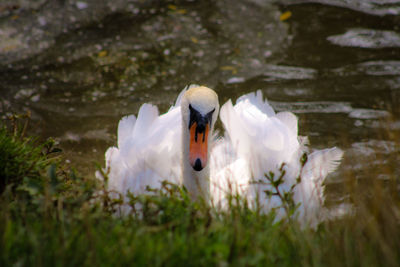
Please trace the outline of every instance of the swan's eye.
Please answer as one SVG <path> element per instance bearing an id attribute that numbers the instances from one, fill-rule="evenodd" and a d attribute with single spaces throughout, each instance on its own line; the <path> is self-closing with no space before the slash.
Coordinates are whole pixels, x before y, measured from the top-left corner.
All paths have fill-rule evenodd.
<path id="1" fill-rule="evenodd" d="M 188 128 L 190 129 L 191 126 L 195 123 L 197 119 L 196 118 L 200 115 L 197 110 L 196 110 L 189 104 L 190 117 L 189 122 Z"/>
<path id="2" fill-rule="evenodd" d="M 212 120 L 212 116 L 215 111 L 215 108 L 204 116 L 202 115 L 195 109 L 189 104 L 190 117 L 189 122 L 188 128 L 190 129 L 190 128 L 195 122 L 197 123 L 197 127 L 199 132 L 203 132 L 206 124 L 209 124 L 211 128 Z"/>
<path id="3" fill-rule="evenodd" d="M 210 124 L 211 127 L 212 120 L 212 116 L 215 110 L 215 107 L 213 110 L 206 114 L 206 116 L 204 116 L 208 119 L 208 123 Z"/>

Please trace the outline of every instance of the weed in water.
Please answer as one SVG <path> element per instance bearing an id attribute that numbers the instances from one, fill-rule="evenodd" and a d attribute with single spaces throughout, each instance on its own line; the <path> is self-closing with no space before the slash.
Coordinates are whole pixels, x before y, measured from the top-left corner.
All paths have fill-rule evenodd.
<path id="1" fill-rule="evenodd" d="M 128 196 L 129 214 L 122 215 L 117 211 L 122 208 L 122 201 L 109 198 L 106 185 L 93 177 L 82 177 L 73 170 L 65 168 L 54 154 L 54 142 L 49 141 L 39 144 L 37 140 L 17 134 L 20 130 L 12 127 L 7 130 L 3 127 L 0 131 L 0 169 L 3 186 L 0 195 L 0 266 L 23 265 L 77 265 L 81 266 L 106 265 L 136 265 L 175 266 L 179 265 L 200 266 L 222 265 L 305 266 L 398 266 L 400 259 L 400 203 L 397 191 L 377 180 L 371 187 L 371 194 L 365 195 L 353 185 L 349 191 L 354 208 L 351 213 L 322 223 L 315 229 L 300 225 L 290 217 L 296 209 L 291 193 L 280 190 L 280 176 L 266 175 L 266 180 L 275 185 L 269 194 L 280 197 L 284 204 L 287 216 L 281 220 L 277 220 L 274 212 L 263 213 L 260 208 L 252 208 L 238 196 L 231 196 L 227 210 L 219 210 L 209 206 L 204 200 L 191 201 L 185 189 L 165 182 L 159 190 L 151 190 L 148 195 Z M 391 177 L 391 186 L 397 186 L 397 177 Z"/>

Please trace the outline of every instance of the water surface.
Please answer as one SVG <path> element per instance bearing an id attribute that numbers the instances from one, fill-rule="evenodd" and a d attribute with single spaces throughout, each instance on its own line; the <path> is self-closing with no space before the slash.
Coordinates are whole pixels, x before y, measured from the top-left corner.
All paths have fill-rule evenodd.
<path id="1" fill-rule="evenodd" d="M 0 8 L 0 89 L 1 95 L 0 114 L 4 117 L 11 112 L 32 111 L 32 132 L 45 138 L 53 136 L 66 153 L 66 161 L 77 167 L 83 174 L 94 174 L 94 161 L 103 164 L 105 148 L 116 144 L 116 130 L 118 121 L 123 115 L 136 114 L 142 102 L 150 102 L 159 106 L 161 112 L 165 112 L 185 85 L 191 83 L 205 84 L 215 89 L 219 94 L 221 104 L 230 98 L 234 100 L 241 95 L 260 89 L 276 109 L 293 111 L 299 118 L 299 134 L 309 136 L 312 149 L 337 146 L 345 150 L 345 157 L 339 170 L 328 178 L 328 202 L 337 203 L 346 200 L 344 179 L 349 176 L 360 185 L 369 184 L 371 180 L 398 176 L 400 116 L 400 1 L 387 2 L 352 0 L 340 1 L 321 1 L 283 1 L 273 5 L 266 1 L 239 1 L 234 5 L 227 1 L 184 2 L 179 4 L 164 4 L 156 1 L 120 3 L 105 1 L 72 1 L 60 5 L 63 1 L 40 5 L 11 7 L 4 4 Z M 61 8 L 62 12 L 53 12 L 53 8 Z"/>

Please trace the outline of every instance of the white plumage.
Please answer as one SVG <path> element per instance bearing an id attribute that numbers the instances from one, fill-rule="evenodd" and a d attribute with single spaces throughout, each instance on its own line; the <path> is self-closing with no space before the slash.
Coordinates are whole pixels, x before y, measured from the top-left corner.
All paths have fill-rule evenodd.
<path id="1" fill-rule="evenodd" d="M 106 168 L 109 172 L 109 189 L 126 195 L 128 191 L 134 194 L 146 193 L 146 187 L 159 188 L 163 180 L 187 186 L 190 193 L 196 197 L 202 189 L 214 205 L 224 208 L 227 202 L 226 193 L 238 193 L 249 201 L 250 205 L 254 205 L 257 198 L 264 210 L 277 209 L 278 217 L 284 214 L 281 199 L 277 196 L 267 197 L 264 190 L 274 190 L 269 183 L 259 183 L 260 180 L 266 181 L 264 174 L 274 173 L 275 177 L 279 177 L 284 169 L 284 182 L 279 188 L 282 192 L 289 191 L 292 186 L 298 182 L 297 178 L 301 176 L 301 182 L 294 187 L 294 201 L 301 204 L 297 211 L 302 222 L 317 223 L 320 219 L 319 212 L 324 199 L 323 184 L 325 177 L 336 169 L 344 153 L 338 147 L 316 151 L 310 153 L 304 167 L 301 163 L 301 157 L 308 152 L 305 143 L 307 138 L 298 137 L 297 118 L 293 113 L 287 112 L 276 113 L 263 97 L 261 91 L 241 96 L 234 106 L 230 100 L 221 107 L 220 115 L 225 131 L 224 136 L 216 138 L 213 134 L 213 127 L 218 114 L 218 101 L 214 92 L 206 87 L 191 86 L 179 95 L 175 105 L 165 114 L 159 115 L 157 107 L 149 104 L 142 104 L 137 118 L 133 115 L 122 118 L 118 127 L 118 147 L 110 147 L 106 153 Z M 188 146 L 188 105 L 194 105 L 201 114 L 205 114 L 214 108 L 210 132 L 207 166 L 199 172 L 194 171 L 187 163 Z"/>

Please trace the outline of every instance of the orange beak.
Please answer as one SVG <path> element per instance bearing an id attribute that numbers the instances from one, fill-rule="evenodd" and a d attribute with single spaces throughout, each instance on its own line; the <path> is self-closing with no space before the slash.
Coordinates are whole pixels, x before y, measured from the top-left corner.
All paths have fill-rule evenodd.
<path id="1" fill-rule="evenodd" d="M 205 167 L 207 163 L 208 136 L 209 130 L 209 126 L 210 125 L 206 124 L 204 131 L 200 133 L 197 129 L 197 122 L 194 122 L 190 128 L 190 135 L 189 158 L 189 162 L 193 168 L 193 169 L 197 171 L 201 171 Z"/>

